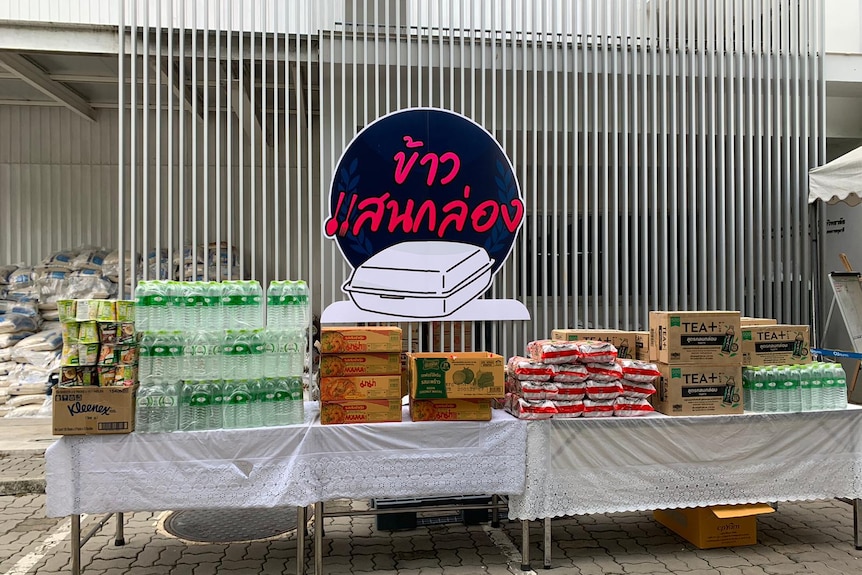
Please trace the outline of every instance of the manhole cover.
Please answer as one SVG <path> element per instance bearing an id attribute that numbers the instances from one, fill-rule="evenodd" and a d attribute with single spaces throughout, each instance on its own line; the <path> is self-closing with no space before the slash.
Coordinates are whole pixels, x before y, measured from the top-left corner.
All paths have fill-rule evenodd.
<path id="1" fill-rule="evenodd" d="M 175 537 L 190 541 L 211 543 L 248 541 L 272 538 L 296 530 L 297 524 L 296 508 L 272 508 L 274 509 L 204 510 L 192 510 L 172 512 L 163 520 L 164 531 Z"/>

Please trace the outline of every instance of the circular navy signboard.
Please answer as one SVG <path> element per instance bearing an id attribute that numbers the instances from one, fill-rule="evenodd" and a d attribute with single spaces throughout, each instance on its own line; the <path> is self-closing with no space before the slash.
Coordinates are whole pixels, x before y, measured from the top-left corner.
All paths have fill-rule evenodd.
<path id="1" fill-rule="evenodd" d="M 510 162 L 494 137 L 476 123 L 461 115 L 440 109 L 420 108 L 399 111 L 380 118 L 363 129 L 348 146 L 336 168 L 331 186 L 328 217 L 325 222 L 325 234 L 336 241 L 343 255 L 354 269 L 388 248 L 409 242 L 434 242 L 428 246 L 438 246 L 443 242 L 476 247 L 486 255 L 493 275 L 508 257 L 524 218 L 525 206 Z"/>

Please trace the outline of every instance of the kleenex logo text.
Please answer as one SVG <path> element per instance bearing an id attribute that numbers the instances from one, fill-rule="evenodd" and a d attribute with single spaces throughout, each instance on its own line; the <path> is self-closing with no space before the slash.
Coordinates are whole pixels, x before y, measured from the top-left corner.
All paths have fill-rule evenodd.
<path id="1" fill-rule="evenodd" d="M 107 416 L 111 414 L 112 410 L 110 406 L 95 404 L 86 404 L 79 401 L 67 406 L 67 408 L 72 416 L 82 413 L 96 413 Z"/>

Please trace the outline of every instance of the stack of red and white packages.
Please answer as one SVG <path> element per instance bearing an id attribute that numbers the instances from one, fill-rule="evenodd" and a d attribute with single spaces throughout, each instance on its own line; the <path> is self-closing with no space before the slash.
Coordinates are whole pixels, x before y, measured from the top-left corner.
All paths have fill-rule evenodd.
<path id="1" fill-rule="evenodd" d="M 635 416 L 654 411 L 647 399 L 655 390 L 653 383 L 660 373 L 654 364 L 630 359 L 617 359 L 617 349 L 610 343 L 595 341 L 538 340 L 530 343 L 527 349 L 529 357 L 514 356 L 507 364 L 507 393 L 505 407 L 511 414 L 522 419 L 538 419 L 579 417 Z"/>

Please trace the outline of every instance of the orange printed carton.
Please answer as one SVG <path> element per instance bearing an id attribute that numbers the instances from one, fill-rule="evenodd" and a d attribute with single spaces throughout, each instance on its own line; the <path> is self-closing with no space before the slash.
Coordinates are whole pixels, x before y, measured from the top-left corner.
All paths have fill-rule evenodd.
<path id="1" fill-rule="evenodd" d="M 401 374 L 401 362 L 400 353 L 367 353 L 363 354 L 321 354 L 320 359 L 320 377 L 363 376 L 396 375 Z"/>
<path id="2" fill-rule="evenodd" d="M 322 354 L 401 352 L 402 348 L 402 331 L 400 327 L 392 326 L 383 326 L 379 327 L 323 327 L 321 331 L 320 350 Z"/>
<path id="3" fill-rule="evenodd" d="M 402 398 L 401 389 L 402 375 L 340 377 L 324 377 L 320 379 L 320 400 L 325 401 L 346 400 L 383 399 L 398 399 Z"/>
<path id="4" fill-rule="evenodd" d="M 410 414 L 412 421 L 487 421 L 491 419 L 491 399 L 418 399 L 410 398 Z"/>
<path id="5" fill-rule="evenodd" d="M 402 410 L 401 399 L 395 400 L 356 400 L 322 401 L 320 408 L 320 420 L 322 425 L 339 424 L 354 424 L 396 422 L 402 422 Z"/>

